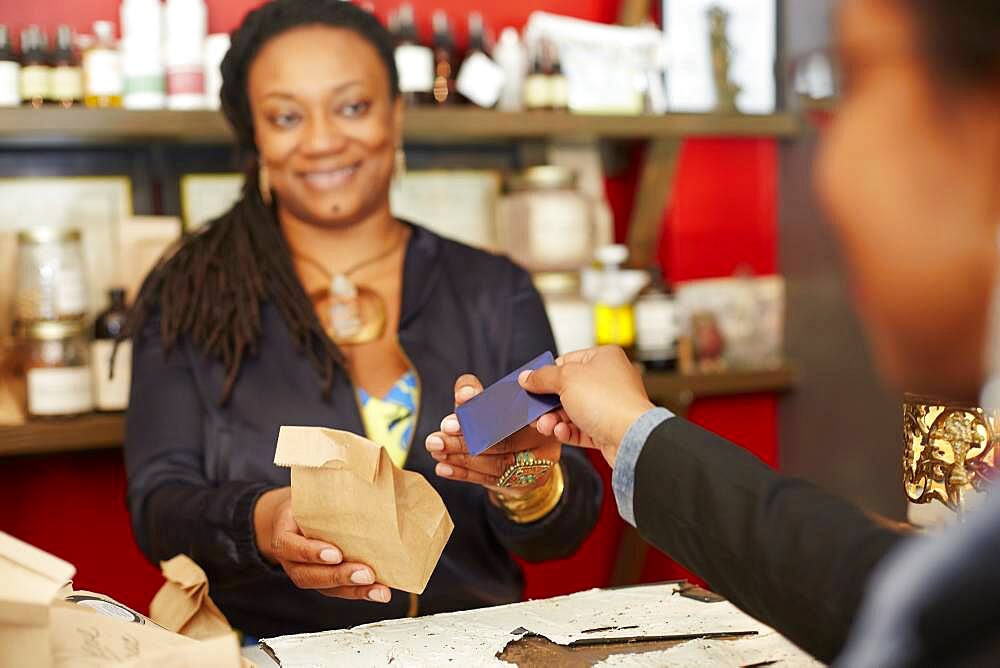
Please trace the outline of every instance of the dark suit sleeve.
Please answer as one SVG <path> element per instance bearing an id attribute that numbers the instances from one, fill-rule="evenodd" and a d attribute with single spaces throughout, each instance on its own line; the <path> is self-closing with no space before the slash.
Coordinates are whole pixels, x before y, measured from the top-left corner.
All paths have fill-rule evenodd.
<path id="1" fill-rule="evenodd" d="M 563 447 L 561 461 L 565 484 L 564 495 L 555 509 L 539 521 L 524 525 L 514 523 L 487 499 L 487 515 L 495 533 L 502 544 L 512 553 L 528 561 L 541 561 L 571 556 L 591 532 L 599 517 L 603 493 L 603 482 L 585 454 L 577 448 Z M 505 368 L 514 370 L 546 351 L 556 352 L 555 343 L 541 297 L 535 289 L 528 274 L 522 270 L 515 268 L 510 322 L 506 325 L 512 328 L 509 353 Z"/>
<path id="2" fill-rule="evenodd" d="M 707 581 L 711 587 L 751 615 L 774 628 L 819 659 L 830 662 L 842 648 L 873 568 L 902 536 L 848 502 L 803 481 L 779 475 L 747 451 L 680 418 L 672 418 L 655 428 L 645 443 L 636 466 L 633 505 L 640 535 Z"/>
<path id="3" fill-rule="evenodd" d="M 204 472 L 203 419 L 204 407 L 189 366 L 186 351 L 183 344 L 166 356 L 160 342 L 159 319 L 154 313 L 134 342 L 132 382 L 124 448 L 128 487 L 127 499 L 134 533 L 140 548 L 153 564 L 185 553 L 204 569 L 213 585 L 232 586 L 254 577 L 272 573 L 272 569 L 260 556 L 256 546 L 252 515 L 255 504 L 261 493 L 275 486 L 257 482 L 230 482 L 213 485 Z"/>

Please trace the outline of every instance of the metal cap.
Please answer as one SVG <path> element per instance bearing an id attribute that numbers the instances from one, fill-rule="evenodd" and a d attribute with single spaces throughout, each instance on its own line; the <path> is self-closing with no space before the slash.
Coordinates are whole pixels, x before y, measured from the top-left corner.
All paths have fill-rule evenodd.
<path id="1" fill-rule="evenodd" d="M 80 241 L 81 237 L 79 230 L 71 228 L 36 227 L 27 230 L 23 230 L 18 233 L 18 240 L 19 244 L 28 245 L 36 245 L 75 241 Z"/>
<path id="2" fill-rule="evenodd" d="M 545 165 L 528 168 L 512 176 L 509 180 L 508 184 L 511 190 L 545 190 L 575 188 L 576 184 L 576 175 L 571 169 L 554 165 Z"/>
<path id="3" fill-rule="evenodd" d="M 44 321 L 37 321 L 25 324 L 21 327 L 25 337 L 30 340 L 53 341 L 66 339 L 82 334 L 86 328 L 84 321 L 79 319 L 72 320 Z"/>

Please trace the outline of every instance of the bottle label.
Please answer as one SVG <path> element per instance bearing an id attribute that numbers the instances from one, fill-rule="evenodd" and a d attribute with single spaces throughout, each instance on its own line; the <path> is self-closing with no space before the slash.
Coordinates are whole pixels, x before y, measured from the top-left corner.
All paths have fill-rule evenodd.
<path id="1" fill-rule="evenodd" d="M 50 67 L 43 65 L 32 65 L 21 68 L 20 77 L 20 88 L 22 100 L 30 100 L 38 98 L 43 99 L 47 98 L 50 86 Z"/>
<path id="2" fill-rule="evenodd" d="M 200 66 L 171 69 L 167 70 L 166 81 L 167 93 L 172 96 L 179 95 L 200 95 L 204 93 L 204 72 Z"/>
<path id="3" fill-rule="evenodd" d="M 667 297 L 659 298 L 642 298 L 635 304 L 636 344 L 640 357 L 671 359 L 677 358 L 676 348 L 680 330 L 677 308 L 675 302 Z"/>
<path id="4" fill-rule="evenodd" d="M 565 109 L 568 107 L 569 97 L 568 82 L 565 76 L 560 75 L 548 76 L 549 94 L 548 92 L 550 106 L 554 109 Z"/>
<path id="5" fill-rule="evenodd" d="M 532 74 L 526 79 L 524 89 L 524 104 L 527 109 L 544 109 L 551 106 L 550 95 L 550 88 L 548 84 L 548 77 L 540 74 Z"/>
<path id="6" fill-rule="evenodd" d="M 395 51 L 395 61 L 399 79 L 400 92 L 405 93 L 428 93 L 432 91 L 434 82 L 434 59 L 431 48 L 416 45 L 399 45 Z"/>
<path id="7" fill-rule="evenodd" d="M 59 101 L 74 101 L 82 99 L 83 91 L 82 70 L 78 67 L 65 66 L 55 68 L 52 72 L 50 83 L 50 98 Z"/>
<path id="8" fill-rule="evenodd" d="M 150 74 L 146 75 L 126 76 L 124 80 L 124 91 L 125 95 L 130 95 L 140 93 L 163 93 L 165 89 L 164 75 L 160 74 Z"/>
<path id="9" fill-rule="evenodd" d="M 103 97 L 113 97 L 122 95 L 123 85 L 120 60 L 117 52 L 104 49 L 89 51 L 85 56 L 84 64 L 86 92 L 88 96 Z"/>
<path id="10" fill-rule="evenodd" d="M 129 398 L 132 350 L 130 341 L 123 341 L 118 347 L 117 353 L 114 357 L 113 374 L 111 361 L 116 341 L 109 339 L 101 339 L 91 342 L 91 359 L 96 409 L 104 411 L 121 411 L 127 408 Z"/>
<path id="11" fill-rule="evenodd" d="M 35 368 L 28 370 L 26 377 L 28 410 L 32 415 L 45 416 L 71 415 L 89 412 L 94 408 L 91 387 L 91 374 L 88 366 L 80 367 L 44 368 Z"/>
<path id="12" fill-rule="evenodd" d="M 11 61 L 0 61 L 0 106 L 19 106 L 21 100 L 19 84 L 20 76 L 20 66 L 17 62 Z"/>

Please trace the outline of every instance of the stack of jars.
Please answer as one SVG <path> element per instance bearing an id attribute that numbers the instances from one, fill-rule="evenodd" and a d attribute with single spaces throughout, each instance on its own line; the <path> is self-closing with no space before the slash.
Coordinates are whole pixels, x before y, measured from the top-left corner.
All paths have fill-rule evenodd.
<path id="1" fill-rule="evenodd" d="M 91 342 L 87 280 L 79 230 L 40 227 L 19 233 L 17 285 L 13 310 L 14 333 L 19 353 L 19 365 L 26 382 L 26 403 L 29 416 L 44 417 L 80 415 L 96 409 L 123 410 L 127 399 L 128 369 L 113 382 L 109 365 L 115 338 L 123 325 L 125 316 L 124 293 L 120 290 L 111 290 L 112 307 L 97 318 L 95 340 Z M 127 365 L 128 351 L 122 351 L 123 362 Z"/>
<path id="2" fill-rule="evenodd" d="M 88 298 L 80 234 L 78 230 L 40 227 L 18 233 L 18 269 L 14 308 L 14 331 L 20 353 L 21 368 L 26 380 L 28 413 L 35 416 L 56 416 L 86 413 L 94 409 L 87 329 Z"/>

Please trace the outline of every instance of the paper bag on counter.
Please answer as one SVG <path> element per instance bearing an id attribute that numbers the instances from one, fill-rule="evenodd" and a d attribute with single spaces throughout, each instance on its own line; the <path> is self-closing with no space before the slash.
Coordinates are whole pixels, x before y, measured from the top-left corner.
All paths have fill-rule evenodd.
<path id="1" fill-rule="evenodd" d="M 161 569 L 166 582 L 157 593 L 150 604 L 150 616 L 157 623 L 174 632 L 196 639 L 212 638 L 231 633 L 232 629 L 224 615 L 210 598 L 207 576 L 197 564 L 185 555 L 178 555 L 168 561 L 161 562 Z"/>
<path id="2" fill-rule="evenodd" d="M 30 666 L 44 668 L 52 665 L 52 648 L 50 642 L 50 607 L 61 589 L 74 575 L 75 569 L 71 564 L 0 531 L 0 667 L 15 666 Z"/>
<path id="3" fill-rule="evenodd" d="M 232 633 L 208 640 L 200 641 L 173 633 L 143 618 L 131 621 L 110 611 L 101 611 L 91 606 L 60 601 L 52 606 L 52 640 L 54 667 L 115 668 L 123 667 L 144 668 L 207 666 L 222 668 L 253 667 L 252 663 L 242 659 L 236 635 Z"/>
<path id="4" fill-rule="evenodd" d="M 439 495 L 422 475 L 396 468 L 385 450 L 375 443 L 349 432 L 313 427 L 282 426 L 280 430 L 274 464 L 291 468 L 291 491 L 293 516 L 306 536 L 331 543 L 342 551 L 345 561 L 364 563 L 373 569 L 376 581 L 392 588 L 414 593 L 422 593 L 438 561 L 454 525 Z"/>

